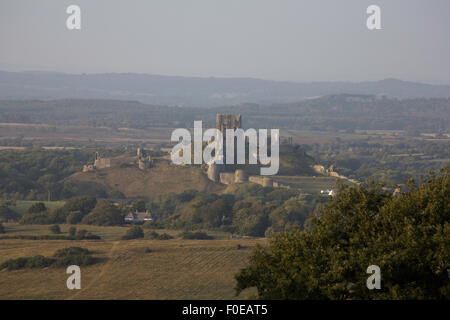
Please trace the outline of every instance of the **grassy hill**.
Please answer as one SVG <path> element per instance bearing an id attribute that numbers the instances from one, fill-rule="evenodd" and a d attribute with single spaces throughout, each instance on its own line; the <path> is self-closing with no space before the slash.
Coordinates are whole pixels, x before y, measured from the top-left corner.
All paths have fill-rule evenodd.
<path id="1" fill-rule="evenodd" d="M 125 196 L 130 198 L 137 197 L 154 197 L 171 192 L 180 193 L 186 190 L 191 189 L 202 191 L 217 192 L 223 189 L 223 186 L 210 181 L 200 167 L 186 167 L 176 166 L 164 161 L 158 161 L 153 168 L 143 171 L 135 167 L 122 168 L 118 167 L 98 170 L 94 172 L 80 172 L 73 175 L 68 179 L 72 182 L 75 183 L 84 194 L 92 193 L 92 188 L 102 188 L 110 193 L 113 190 L 117 190 Z"/>

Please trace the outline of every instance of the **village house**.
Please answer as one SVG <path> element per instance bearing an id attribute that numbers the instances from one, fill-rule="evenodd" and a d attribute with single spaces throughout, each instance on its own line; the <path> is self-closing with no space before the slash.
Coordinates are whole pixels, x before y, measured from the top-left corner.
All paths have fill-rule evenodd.
<path id="1" fill-rule="evenodd" d="M 142 222 L 151 221 L 152 219 L 150 212 L 148 210 L 145 212 L 139 212 L 137 211 L 131 212 L 126 216 L 125 217 L 125 222 L 130 223 Z"/>

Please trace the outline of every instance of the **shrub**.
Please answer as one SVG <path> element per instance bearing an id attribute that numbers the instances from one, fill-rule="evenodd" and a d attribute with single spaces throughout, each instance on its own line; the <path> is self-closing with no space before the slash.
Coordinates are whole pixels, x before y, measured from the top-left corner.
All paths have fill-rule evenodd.
<path id="1" fill-rule="evenodd" d="M 68 200 L 66 202 L 62 209 L 69 213 L 72 212 L 80 212 L 83 216 L 88 214 L 96 206 L 97 202 L 96 198 L 92 196 L 82 196 L 78 197 L 75 197 Z"/>
<path id="2" fill-rule="evenodd" d="M 70 227 L 68 233 L 70 234 L 68 235 L 74 237 L 76 234 L 76 227 L 72 227 L 74 226 Z"/>
<path id="3" fill-rule="evenodd" d="M 47 258 L 41 255 L 36 255 L 38 256 L 30 257 L 23 257 L 15 259 L 11 259 L 6 261 L 0 265 L 0 270 L 5 268 L 9 270 L 19 270 L 25 268 L 41 268 L 48 267 L 54 263 L 56 259 L 48 258 Z"/>
<path id="4" fill-rule="evenodd" d="M 83 224 L 90 224 L 94 225 L 105 226 L 122 225 L 124 221 L 123 217 L 120 211 L 117 207 L 107 200 L 104 200 L 97 203 L 96 207 L 92 211 L 92 212 L 85 216 L 82 221 Z"/>
<path id="5" fill-rule="evenodd" d="M 47 209 L 44 203 L 40 202 L 36 202 L 35 204 L 34 202 L 28 210 L 28 213 L 37 213 L 46 212 L 47 210 Z"/>
<path id="6" fill-rule="evenodd" d="M 49 218 L 45 212 L 42 212 L 38 213 L 28 213 L 23 216 L 20 220 L 19 223 L 22 224 L 39 224 L 43 225 L 46 224 L 50 224 Z"/>
<path id="7" fill-rule="evenodd" d="M 150 234 L 149 238 L 155 240 L 169 240 L 174 238 L 166 233 L 160 234 L 154 231 Z"/>
<path id="8" fill-rule="evenodd" d="M 158 240 L 169 240 L 174 238 L 166 233 L 162 233 L 164 234 L 160 234 L 158 237 Z"/>
<path id="9" fill-rule="evenodd" d="M 16 221 L 20 220 L 21 216 L 16 212 L 10 209 L 6 204 L 2 203 L 1 205 L 0 203 L 0 222 L 3 221 L 9 221 L 11 220 Z"/>
<path id="10" fill-rule="evenodd" d="M 60 234 L 61 232 L 59 225 L 56 224 L 51 226 L 50 225 L 49 230 L 54 234 Z"/>
<path id="11" fill-rule="evenodd" d="M 0 236 L 0 240 L 5 239 L 12 239 L 33 240 L 100 240 L 101 238 L 100 236 L 96 235 L 87 232 L 80 235 L 71 236 L 57 235 L 38 235 L 40 236 L 27 235 L 4 236 Z"/>
<path id="12" fill-rule="evenodd" d="M 73 265 L 84 266 L 89 265 L 95 263 L 95 259 L 91 255 L 92 253 L 88 250 L 84 248 L 76 247 L 71 247 L 57 250 L 51 258 L 45 257 L 41 255 L 30 257 L 23 257 L 15 259 L 11 259 L 6 261 L 0 265 L 0 270 L 6 268 L 9 270 L 18 270 L 26 268 L 43 268 L 51 266 L 61 267 L 66 266 Z"/>
<path id="13" fill-rule="evenodd" d="M 78 231 L 76 235 L 77 238 L 81 239 L 85 237 L 87 235 L 88 231 L 84 229 L 82 229 Z"/>
<path id="14" fill-rule="evenodd" d="M 68 224 L 76 224 L 80 223 L 85 215 L 85 214 L 81 213 L 83 212 L 77 211 L 75 211 L 71 212 L 67 215 L 66 222 Z"/>
<path id="15" fill-rule="evenodd" d="M 74 237 L 75 240 L 97 240 L 101 239 L 101 237 L 97 235 L 95 235 L 91 233 L 84 229 L 82 229 L 78 231 Z"/>
<path id="16" fill-rule="evenodd" d="M 69 248 L 65 248 L 57 250 L 54 254 L 53 257 L 58 258 L 66 257 L 72 255 L 91 254 L 91 253 L 88 249 L 79 247 L 67 247 Z"/>
<path id="17" fill-rule="evenodd" d="M 207 240 L 214 239 L 214 237 L 208 235 L 207 233 L 203 232 L 190 232 L 186 231 L 180 234 L 180 235 L 183 239 L 202 240 Z"/>
<path id="18" fill-rule="evenodd" d="M 146 229 L 162 229 L 164 226 L 161 224 L 153 220 L 149 221 L 146 221 L 143 225 L 142 227 Z"/>
<path id="19" fill-rule="evenodd" d="M 126 234 L 121 238 L 124 240 L 128 240 L 142 238 L 144 237 L 144 232 L 140 226 L 132 226 L 131 228 L 127 230 Z"/>
<path id="20" fill-rule="evenodd" d="M 25 268 L 43 268 L 48 267 L 52 264 L 54 263 L 54 259 L 48 258 L 45 257 L 41 255 L 37 255 L 28 259 L 25 265 Z"/>
<path id="21" fill-rule="evenodd" d="M 61 208 L 54 208 L 56 209 L 52 209 L 47 215 L 50 223 L 54 223 L 56 224 L 61 223 L 65 223 L 66 221 L 67 215 L 65 211 Z"/>
<path id="22" fill-rule="evenodd" d="M 55 266 L 66 266 L 73 265 L 84 266 L 92 264 L 96 261 L 94 259 L 91 255 L 92 253 L 87 249 L 79 247 L 68 247 L 70 248 L 65 248 L 57 250 L 53 256 L 55 259 Z"/>

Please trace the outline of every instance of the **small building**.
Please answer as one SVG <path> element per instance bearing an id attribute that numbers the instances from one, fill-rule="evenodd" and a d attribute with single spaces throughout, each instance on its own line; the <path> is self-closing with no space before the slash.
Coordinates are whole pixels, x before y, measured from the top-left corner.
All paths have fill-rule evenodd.
<path id="1" fill-rule="evenodd" d="M 336 195 L 336 190 L 334 189 L 325 189 L 327 190 L 322 190 L 319 192 L 323 195 L 326 195 L 330 196 L 334 198 Z"/>
<path id="2" fill-rule="evenodd" d="M 126 216 L 125 217 L 124 221 L 129 223 L 136 222 L 141 222 L 152 221 L 152 218 L 150 212 L 147 210 L 146 212 L 142 212 L 134 211 L 136 212 L 131 212 Z"/>

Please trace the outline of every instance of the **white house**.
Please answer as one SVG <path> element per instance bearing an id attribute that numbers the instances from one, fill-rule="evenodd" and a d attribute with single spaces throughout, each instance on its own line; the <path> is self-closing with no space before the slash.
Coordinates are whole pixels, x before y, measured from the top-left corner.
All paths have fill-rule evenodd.
<path id="1" fill-rule="evenodd" d="M 152 219 L 150 212 L 148 210 L 145 212 L 138 212 L 137 210 L 134 212 L 130 212 L 125 218 L 125 222 L 140 222 L 151 221 Z"/>

